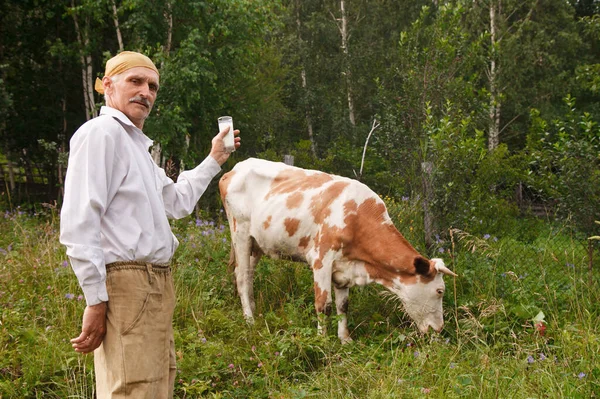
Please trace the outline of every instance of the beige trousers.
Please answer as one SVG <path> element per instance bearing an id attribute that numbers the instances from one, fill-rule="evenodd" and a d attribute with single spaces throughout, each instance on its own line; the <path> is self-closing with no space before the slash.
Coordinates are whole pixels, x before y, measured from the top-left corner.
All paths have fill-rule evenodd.
<path id="1" fill-rule="evenodd" d="M 107 309 L 107 331 L 102 344 L 94 353 L 97 399 L 133 398 L 138 399 L 162 399 L 173 398 L 173 391 L 176 369 L 172 322 L 175 300 L 173 281 L 169 266 L 153 266 L 149 264 L 119 262 L 107 266 L 107 278 L 106 282 L 109 299 Z"/>

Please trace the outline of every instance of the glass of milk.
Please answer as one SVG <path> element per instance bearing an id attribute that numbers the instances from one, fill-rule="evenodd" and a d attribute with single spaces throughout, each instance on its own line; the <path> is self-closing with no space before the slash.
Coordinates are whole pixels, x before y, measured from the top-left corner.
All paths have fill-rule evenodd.
<path id="1" fill-rule="evenodd" d="M 223 116 L 218 118 L 219 132 L 223 131 L 227 126 L 231 127 L 228 133 L 224 138 L 225 150 L 229 153 L 235 151 L 234 132 L 233 121 L 231 116 Z"/>

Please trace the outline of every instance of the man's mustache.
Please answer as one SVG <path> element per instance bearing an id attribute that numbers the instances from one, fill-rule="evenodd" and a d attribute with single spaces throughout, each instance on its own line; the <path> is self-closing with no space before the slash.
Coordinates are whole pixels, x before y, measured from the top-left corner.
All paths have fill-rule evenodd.
<path id="1" fill-rule="evenodd" d="M 151 108 L 152 105 L 148 99 L 138 96 L 132 98 L 131 99 L 130 97 L 129 102 L 137 102 L 141 103 L 147 107 L 147 108 Z"/>

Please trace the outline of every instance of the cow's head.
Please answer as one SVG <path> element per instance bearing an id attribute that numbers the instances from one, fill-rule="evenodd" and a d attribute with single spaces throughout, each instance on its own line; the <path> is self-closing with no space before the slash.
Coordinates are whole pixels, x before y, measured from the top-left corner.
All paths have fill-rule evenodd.
<path id="1" fill-rule="evenodd" d="M 418 256 L 415 260 L 416 275 L 410 279 L 406 279 L 393 287 L 391 291 L 398 295 L 402 302 L 405 310 L 417 325 L 418 329 L 425 334 L 431 327 L 439 333 L 442 329 L 444 323 L 442 301 L 445 290 L 445 285 L 443 279 L 444 274 L 455 276 L 457 275 L 446 267 L 442 259 L 435 259 L 427 260 Z"/>

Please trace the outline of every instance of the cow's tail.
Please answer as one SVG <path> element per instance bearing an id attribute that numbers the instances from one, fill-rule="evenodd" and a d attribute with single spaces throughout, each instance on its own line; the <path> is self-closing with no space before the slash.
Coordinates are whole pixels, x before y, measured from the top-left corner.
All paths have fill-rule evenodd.
<path id="1" fill-rule="evenodd" d="M 234 248 L 232 242 L 230 254 L 230 258 L 227 265 L 227 270 L 228 274 L 230 274 L 234 287 L 238 288 L 237 287 L 237 282 L 235 274 L 236 260 Z M 235 291 L 237 295 L 237 288 Z"/>

